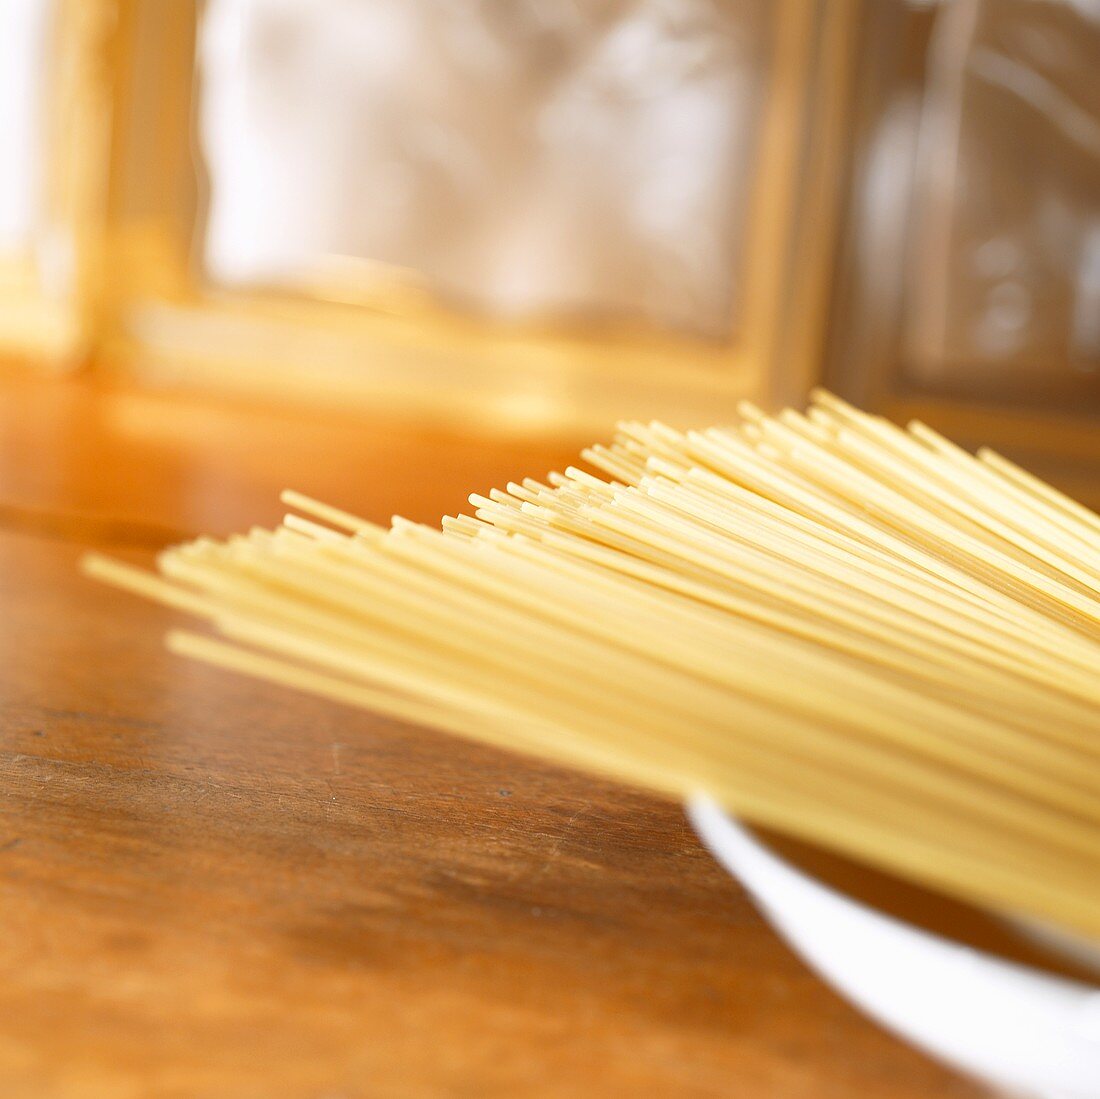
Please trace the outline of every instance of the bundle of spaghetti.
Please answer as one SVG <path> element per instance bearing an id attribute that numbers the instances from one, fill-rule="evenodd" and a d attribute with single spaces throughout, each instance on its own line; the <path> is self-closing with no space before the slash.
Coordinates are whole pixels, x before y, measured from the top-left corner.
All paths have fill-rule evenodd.
<path id="1" fill-rule="evenodd" d="M 441 530 L 395 518 L 388 529 L 293 492 L 283 498 L 295 510 L 278 529 L 172 547 L 159 558 L 161 577 L 97 555 L 85 561 L 89 573 L 203 618 L 221 636 L 173 630 L 171 649 L 222 667 L 489 743 L 618 777 L 678 798 L 704 791 L 741 816 L 985 906 L 1025 914 L 1100 936 L 1100 518 L 991 451 L 969 454 L 918 422 L 903 429 L 817 391 L 808 410 L 768 416 L 746 402 L 738 425 L 684 433 L 659 423 L 622 423 L 613 443 L 583 453 L 600 476 L 575 468 L 470 498 L 475 514 L 444 518 Z"/>

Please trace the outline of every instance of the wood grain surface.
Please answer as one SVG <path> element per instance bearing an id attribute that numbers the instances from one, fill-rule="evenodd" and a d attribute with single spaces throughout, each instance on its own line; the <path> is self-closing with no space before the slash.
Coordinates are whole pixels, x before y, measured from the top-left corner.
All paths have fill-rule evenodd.
<path id="1" fill-rule="evenodd" d="M 81 578 L 74 565 L 86 546 L 108 546 L 132 560 L 150 560 L 155 546 L 205 529 L 220 532 L 278 519 L 277 489 L 289 484 L 383 520 L 394 510 L 423 520 L 460 507 L 467 492 L 570 461 L 580 440 L 538 443 L 428 433 L 410 425 L 312 416 L 9 374 L 0 378 L 0 1087 L 3 1097 L 136 1097 L 701 1096 L 790 1099 L 975 1096 L 980 1093 L 860 1018 L 792 956 L 695 840 L 678 808 L 632 791 L 193 665 L 163 653 L 159 638 L 174 616 Z"/>

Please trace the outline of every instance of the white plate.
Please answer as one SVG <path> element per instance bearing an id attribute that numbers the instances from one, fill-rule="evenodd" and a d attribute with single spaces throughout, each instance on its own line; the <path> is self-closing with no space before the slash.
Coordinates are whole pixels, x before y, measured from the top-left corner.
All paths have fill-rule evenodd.
<path id="1" fill-rule="evenodd" d="M 966 947 L 897 920 L 841 894 L 784 861 L 714 803 L 701 797 L 687 805 L 688 817 L 711 852 L 748 889 L 777 931 L 821 977 L 882 1025 L 941 1060 L 993 1086 L 1033 1099 L 1100 1099 L 1100 987 L 1064 979 Z"/>

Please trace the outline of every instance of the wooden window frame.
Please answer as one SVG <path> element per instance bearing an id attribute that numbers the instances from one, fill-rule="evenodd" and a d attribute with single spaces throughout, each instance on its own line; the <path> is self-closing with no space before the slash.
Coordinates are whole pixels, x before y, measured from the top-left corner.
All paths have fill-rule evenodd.
<path id="1" fill-rule="evenodd" d="M 411 287 L 396 285 L 361 299 L 351 287 L 317 287 L 308 296 L 266 291 L 216 290 L 196 276 L 204 182 L 193 145 L 196 0 L 61 0 L 60 36 L 66 83 L 56 169 L 79 258 L 69 302 L 65 352 L 41 357 L 132 377 L 150 385 L 182 385 L 315 401 L 346 408 L 365 405 L 525 429 L 606 426 L 619 416 L 660 416 L 679 423 L 716 418 L 740 396 L 795 398 L 817 379 L 827 308 L 841 157 L 858 0 L 778 0 L 773 19 L 774 44 L 750 202 L 743 262 L 743 319 L 735 340 L 721 344 L 630 326 L 557 326 L 487 322 L 446 309 Z M 60 331 L 55 319 L 41 330 Z"/>

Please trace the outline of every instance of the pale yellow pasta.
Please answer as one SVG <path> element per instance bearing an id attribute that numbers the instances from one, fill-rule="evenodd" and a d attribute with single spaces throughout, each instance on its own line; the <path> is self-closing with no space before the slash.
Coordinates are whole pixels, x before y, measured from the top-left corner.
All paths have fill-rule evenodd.
<path id="1" fill-rule="evenodd" d="M 237 671 L 479 740 L 623 778 L 677 798 L 705 790 L 736 813 L 981 904 L 1045 918 L 1100 936 L 1100 518 L 992 452 L 970 455 L 920 423 L 903 430 L 817 391 L 808 410 L 770 416 L 745 403 L 739 425 L 684 433 L 660 424 L 623 424 L 613 443 L 584 452 L 607 481 L 576 468 L 471 498 L 475 515 L 447 518 L 440 530 L 396 519 L 388 529 L 293 492 L 283 497 L 296 511 L 277 530 L 171 548 L 160 557 L 161 578 L 99 556 L 85 559 L 88 573 L 203 618 L 221 638 L 177 631 L 168 638 L 173 650 Z"/>

